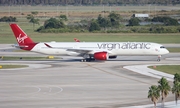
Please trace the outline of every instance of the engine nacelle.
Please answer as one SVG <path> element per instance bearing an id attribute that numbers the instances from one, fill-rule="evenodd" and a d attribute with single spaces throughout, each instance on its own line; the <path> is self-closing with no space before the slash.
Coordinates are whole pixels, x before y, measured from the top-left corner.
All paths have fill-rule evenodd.
<path id="1" fill-rule="evenodd" d="M 107 60 L 109 57 L 107 52 L 98 52 L 94 54 L 94 59 L 97 60 Z"/>

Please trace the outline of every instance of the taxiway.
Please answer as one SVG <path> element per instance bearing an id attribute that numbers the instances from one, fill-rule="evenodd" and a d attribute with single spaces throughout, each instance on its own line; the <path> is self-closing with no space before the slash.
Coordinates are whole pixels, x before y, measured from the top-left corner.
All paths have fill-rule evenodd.
<path id="1" fill-rule="evenodd" d="M 27 64 L 31 67 L 20 69 L 0 69 L 0 107 L 3 108 L 68 108 L 116 108 L 142 105 L 151 104 L 153 105 L 151 101 L 147 98 L 149 87 L 152 85 L 157 85 L 158 78 L 156 78 L 137 73 L 124 68 L 122 67 L 131 65 L 166 64 L 180 64 L 180 60 L 166 59 L 169 58 L 175 58 L 180 56 L 179 52 L 163 56 L 162 61 L 157 63 L 156 56 L 121 56 L 116 59 L 103 62 L 79 62 L 80 59 L 75 59 L 72 57 L 62 57 L 64 58 L 59 60 L 41 61 L 42 60 L 34 61 L 5 61 L 1 60 L 0 64 Z M 166 99 L 166 101 L 174 101 L 174 95 L 170 94 Z M 37 55 L 30 52 L 18 52 L 19 53 L 27 55 Z M 0 54 L 11 55 L 17 52 L 7 52 L 9 51 Z"/>

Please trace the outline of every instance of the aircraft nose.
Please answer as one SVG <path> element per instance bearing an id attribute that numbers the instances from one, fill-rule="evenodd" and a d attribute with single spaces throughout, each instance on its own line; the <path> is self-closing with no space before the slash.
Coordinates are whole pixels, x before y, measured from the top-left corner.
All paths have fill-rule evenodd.
<path id="1" fill-rule="evenodd" d="M 170 53 L 169 52 L 166 48 L 166 54 Z"/>

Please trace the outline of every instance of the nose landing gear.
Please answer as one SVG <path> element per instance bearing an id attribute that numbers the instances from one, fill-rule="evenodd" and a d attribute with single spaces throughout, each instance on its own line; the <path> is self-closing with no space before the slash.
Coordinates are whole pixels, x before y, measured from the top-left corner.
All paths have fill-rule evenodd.
<path id="1" fill-rule="evenodd" d="M 157 61 L 161 61 L 161 55 L 159 55 Z"/>

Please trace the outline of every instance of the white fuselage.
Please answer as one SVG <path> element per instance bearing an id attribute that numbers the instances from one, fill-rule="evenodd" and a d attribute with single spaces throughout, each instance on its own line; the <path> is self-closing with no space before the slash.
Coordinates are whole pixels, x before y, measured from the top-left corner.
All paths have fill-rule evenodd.
<path id="1" fill-rule="evenodd" d="M 112 56 L 117 55 L 115 56 L 124 55 L 161 55 L 169 53 L 169 51 L 160 44 L 147 42 L 41 42 L 43 43 L 38 43 L 31 51 L 44 54 L 50 55 L 69 56 L 83 56 L 83 54 L 93 54 L 97 52 L 108 52 L 109 56 Z M 51 46 L 52 48 L 47 47 L 45 44 L 45 43 Z"/>

